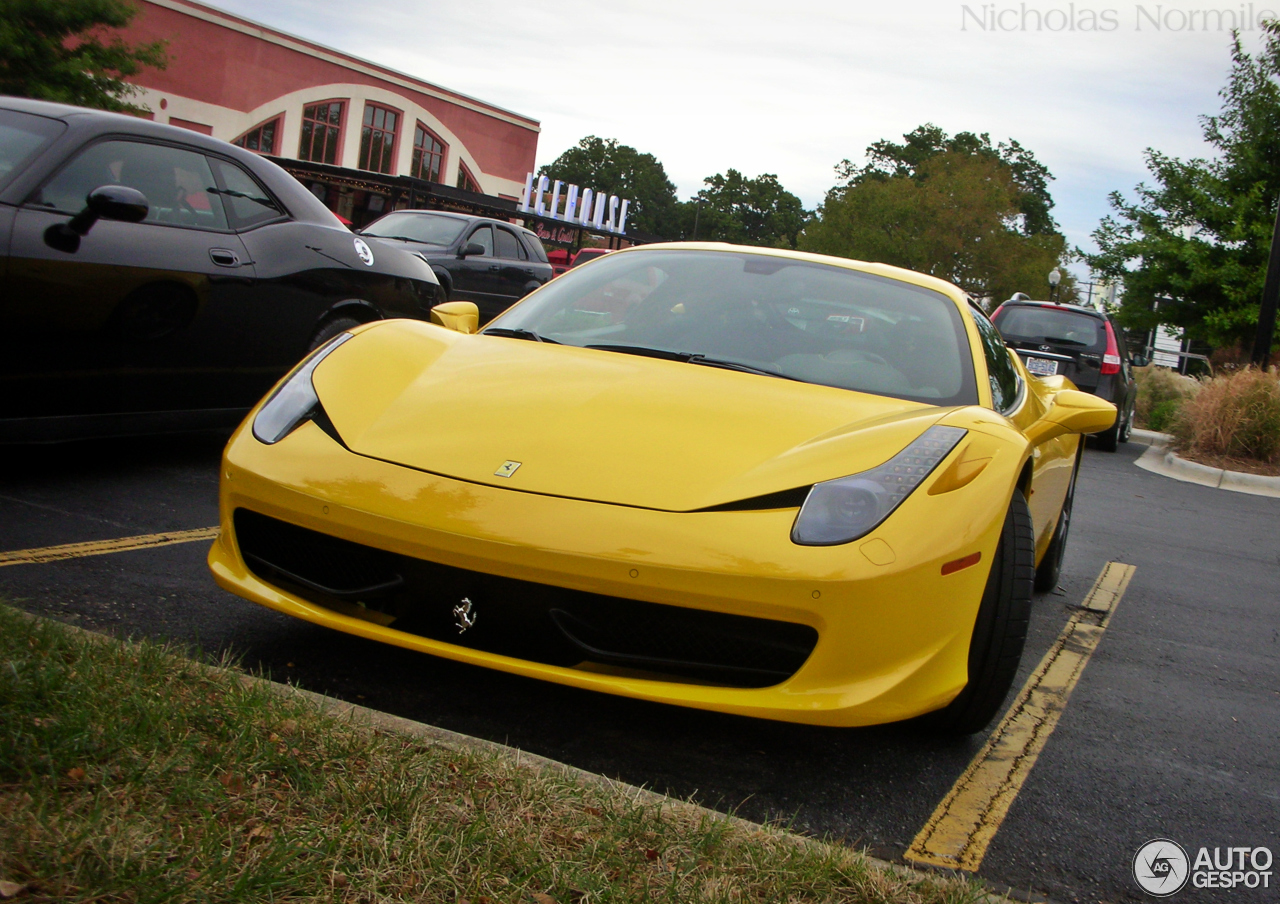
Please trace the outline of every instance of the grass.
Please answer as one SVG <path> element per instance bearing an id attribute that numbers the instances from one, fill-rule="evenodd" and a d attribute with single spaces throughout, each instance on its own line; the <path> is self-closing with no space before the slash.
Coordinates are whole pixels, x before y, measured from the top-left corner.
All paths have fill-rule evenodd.
<path id="1" fill-rule="evenodd" d="M 1199 383 L 1195 379 L 1183 376 L 1168 368 L 1152 365 L 1134 370 L 1137 387 L 1137 395 L 1135 409 L 1135 424 L 1149 429 L 1163 432 L 1170 429 L 1184 400 L 1198 391 Z"/>
<path id="2" fill-rule="evenodd" d="M 729 820 L 681 802 L 657 800 L 607 783 L 582 781 L 559 770 L 522 765 L 494 751 L 461 750 L 372 727 L 228 670 L 210 668 L 159 644 L 104 641 L 0 606 L 0 880 L 22 888 L 15 900 L 86 902 L 440 902 L 478 904 L 625 902 L 883 902 L 887 904 L 957 904 L 985 899 L 982 886 L 961 880 L 884 870 L 855 851 Z"/>
<path id="3" fill-rule="evenodd" d="M 1171 424 L 1175 443 L 1180 452 L 1196 457 L 1222 457 L 1268 463 L 1280 462 L 1280 380 L 1274 370 L 1264 371 L 1248 367 L 1202 382 L 1197 392 L 1183 400 Z"/>

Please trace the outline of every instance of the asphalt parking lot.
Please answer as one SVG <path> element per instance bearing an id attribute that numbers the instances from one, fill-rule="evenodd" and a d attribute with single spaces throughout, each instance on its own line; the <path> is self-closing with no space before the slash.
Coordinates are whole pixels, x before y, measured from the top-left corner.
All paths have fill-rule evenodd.
<path id="1" fill-rule="evenodd" d="M 1185 484 L 1138 469 L 1132 464 L 1144 447 L 1128 443 L 1114 455 L 1088 450 L 1079 480 L 1071 541 L 1059 589 L 1038 597 L 1016 694 L 1081 609 L 1108 563 L 1128 564 L 1127 584 L 1074 677 L 1058 720 L 1039 719 L 1032 762 L 986 819 L 977 875 L 1034 900 L 1113 902 L 1145 898 L 1130 875 L 1134 853 L 1157 836 L 1179 842 L 1194 859 L 1199 848 L 1280 847 L 1280 538 L 1280 500 Z M 546 684 L 390 648 L 286 618 L 217 589 L 203 564 L 209 541 L 203 540 L 47 561 L 0 556 L 0 598 L 29 611 L 96 630 L 197 644 L 210 655 L 233 650 L 247 667 L 344 699 L 525 749 L 625 781 L 682 796 L 753 819 L 776 819 L 901 862 L 984 747 L 985 737 L 940 742 L 907 725 L 858 730 L 819 729 L 682 710 Z M 26 550 L 212 527 L 217 522 L 218 438 L 81 444 L 0 452 L 0 551 Z M 1178 901 L 1276 901 L 1276 872 L 1267 888 L 1185 888 Z"/>

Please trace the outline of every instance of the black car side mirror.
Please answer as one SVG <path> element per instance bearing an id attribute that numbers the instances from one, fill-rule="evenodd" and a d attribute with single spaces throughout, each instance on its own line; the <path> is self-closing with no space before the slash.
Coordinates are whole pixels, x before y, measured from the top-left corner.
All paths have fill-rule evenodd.
<path id="1" fill-rule="evenodd" d="M 482 255 L 486 254 L 486 250 L 484 246 L 476 242 L 469 242 L 464 246 L 459 255 L 460 258 L 476 255 Z"/>
<path id="2" fill-rule="evenodd" d="M 1150 358 L 1145 355 L 1134 355 L 1131 359 L 1131 363 L 1133 367 L 1137 367 L 1139 368 L 1148 366 L 1151 363 Z"/>
<path id="3" fill-rule="evenodd" d="M 149 211 L 149 204 L 144 194 L 136 189 L 121 185 L 104 185 L 90 192 L 86 199 L 86 207 L 66 223 L 54 224 L 45 231 L 44 238 L 49 246 L 68 253 L 73 253 L 78 250 L 81 237 L 87 234 L 99 218 L 127 222 L 139 222 L 146 218 Z"/>

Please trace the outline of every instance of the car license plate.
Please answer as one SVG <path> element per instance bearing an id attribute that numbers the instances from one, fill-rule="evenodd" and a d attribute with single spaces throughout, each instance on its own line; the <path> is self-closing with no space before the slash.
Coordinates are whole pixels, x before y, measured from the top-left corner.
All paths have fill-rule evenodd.
<path id="1" fill-rule="evenodd" d="M 1032 357 L 1027 357 L 1026 362 L 1027 370 L 1032 374 L 1039 376 L 1052 376 L 1057 374 L 1058 370 L 1058 361 L 1051 359 L 1047 359 Z"/>

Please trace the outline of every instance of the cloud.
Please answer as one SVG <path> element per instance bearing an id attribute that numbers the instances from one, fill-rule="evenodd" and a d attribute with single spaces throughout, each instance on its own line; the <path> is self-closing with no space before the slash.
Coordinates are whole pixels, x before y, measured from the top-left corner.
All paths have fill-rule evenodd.
<path id="1" fill-rule="evenodd" d="M 712 3 L 685 0 L 563 0 L 557 3 L 475 0 L 466 4 L 393 0 L 355 6 L 333 0 L 217 0 L 221 8 L 540 119 L 539 163 L 548 162 L 587 133 L 616 138 L 659 157 L 683 197 L 695 193 L 704 177 L 731 167 L 752 175 L 770 171 L 812 208 L 834 182 L 833 166 L 844 157 L 861 161 L 865 146 L 932 121 L 948 131 L 989 132 L 994 140 L 1016 138 L 1051 169 L 1058 217 L 1073 244 L 1087 244 L 1113 190 L 1129 191 L 1146 177 L 1143 149 L 1151 146 L 1177 156 L 1206 155 L 1198 117 L 1219 110 L 1218 92 L 1229 69 L 1229 37 L 1195 3 L 1043 2 L 956 3 L 927 0 L 892 5 L 864 0 Z M 1114 30 L 1053 30 L 1073 9 L 1078 27 L 1092 10 L 1096 27 L 1111 11 Z M 1244 31 L 1246 45 L 1257 44 L 1257 31 Z"/>

